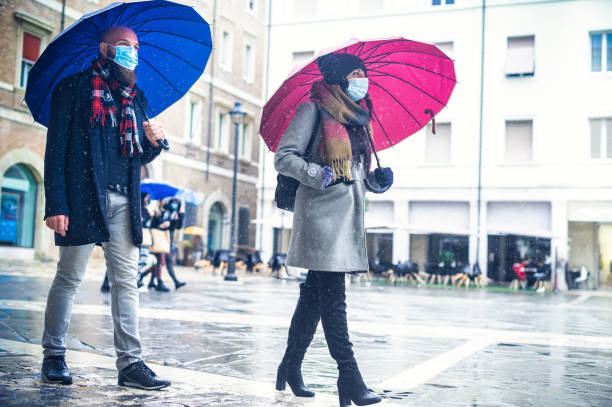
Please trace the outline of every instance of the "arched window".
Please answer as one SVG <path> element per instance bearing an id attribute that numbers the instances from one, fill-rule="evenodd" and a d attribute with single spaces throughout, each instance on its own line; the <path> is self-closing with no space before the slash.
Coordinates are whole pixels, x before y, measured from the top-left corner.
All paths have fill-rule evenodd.
<path id="1" fill-rule="evenodd" d="M 33 247 L 34 239 L 34 221 L 36 210 L 36 183 L 34 178 L 30 171 L 22 164 L 17 164 L 8 168 L 4 175 L 1 191 L 0 222 L 0 244 L 21 247 Z"/>
<path id="2" fill-rule="evenodd" d="M 209 214 L 208 223 L 207 250 L 219 250 L 221 249 L 223 234 L 223 207 L 221 203 L 217 202 L 211 207 Z"/>

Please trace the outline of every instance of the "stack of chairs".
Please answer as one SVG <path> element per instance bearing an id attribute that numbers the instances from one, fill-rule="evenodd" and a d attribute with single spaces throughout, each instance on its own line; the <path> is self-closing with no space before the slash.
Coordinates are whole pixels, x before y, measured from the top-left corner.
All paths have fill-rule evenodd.
<path id="1" fill-rule="evenodd" d="M 408 281 L 414 285 L 421 284 L 426 284 L 419 274 L 418 264 L 413 262 L 408 261 L 406 262 L 400 262 L 394 266 L 394 271 L 398 277 L 402 281 Z"/>
<path id="2" fill-rule="evenodd" d="M 230 250 L 217 250 L 214 254 L 213 263 L 212 261 L 213 269 L 213 274 L 216 275 L 218 270 L 220 275 L 224 275 L 227 271 L 228 264 L 229 260 Z"/>
<path id="3" fill-rule="evenodd" d="M 381 277 L 393 284 L 394 284 L 396 279 L 395 276 L 394 265 L 386 262 L 374 261 L 375 262 L 369 261 L 369 273 L 371 277 Z"/>
<path id="4" fill-rule="evenodd" d="M 266 270 L 266 266 L 261 258 L 260 252 L 256 250 L 245 253 L 242 259 L 236 263 L 237 268 L 253 273 L 254 272 L 262 272 Z"/>
<path id="5" fill-rule="evenodd" d="M 287 276 L 286 264 L 287 254 L 281 253 L 274 253 L 271 258 L 268 262 L 268 267 L 269 273 L 267 274 L 276 273 L 276 278 L 281 278 L 283 273 Z"/>
<path id="6" fill-rule="evenodd" d="M 481 287 L 484 279 L 486 278 L 478 268 L 474 269 L 468 264 L 463 265 L 459 265 L 455 267 L 456 273 L 451 277 L 452 283 L 457 285 L 459 288 L 463 285 L 468 289 L 471 283 L 476 287 Z"/>
<path id="7" fill-rule="evenodd" d="M 202 259 L 195 263 L 195 270 L 197 271 L 201 269 L 202 270 L 206 273 L 208 274 L 209 273 L 213 270 L 214 252 L 209 250 L 206 254 Z"/>
<path id="8" fill-rule="evenodd" d="M 442 269 L 441 265 L 437 264 L 426 264 L 425 267 L 425 272 L 428 276 L 428 281 L 426 281 L 430 284 L 438 284 L 438 285 L 442 283 Z"/>

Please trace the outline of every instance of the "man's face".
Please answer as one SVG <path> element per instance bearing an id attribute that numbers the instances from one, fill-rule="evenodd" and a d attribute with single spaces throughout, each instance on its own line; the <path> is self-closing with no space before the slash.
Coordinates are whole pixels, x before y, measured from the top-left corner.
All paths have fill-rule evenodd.
<path id="1" fill-rule="evenodd" d="M 126 27 L 112 27 L 107 33 L 100 44 L 100 51 L 103 55 L 112 60 L 115 56 L 115 46 L 132 46 L 138 53 L 139 47 L 138 36 L 130 29 Z"/>
<path id="2" fill-rule="evenodd" d="M 137 35 L 130 29 L 126 27 L 120 27 L 116 26 L 108 30 L 103 36 L 99 46 L 100 48 L 100 53 L 110 61 L 110 73 L 118 82 L 125 86 L 132 87 L 136 82 L 136 74 L 135 70 L 127 69 L 113 61 L 115 57 L 115 47 L 120 46 L 132 46 L 138 53 L 139 44 Z"/>

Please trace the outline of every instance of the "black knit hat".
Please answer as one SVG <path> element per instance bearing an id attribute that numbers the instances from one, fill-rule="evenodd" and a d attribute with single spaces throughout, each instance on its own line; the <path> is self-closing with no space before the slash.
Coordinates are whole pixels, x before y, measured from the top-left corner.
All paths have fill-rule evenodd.
<path id="1" fill-rule="evenodd" d="M 367 76 L 367 70 L 362 59 L 361 59 L 355 55 L 346 53 L 336 53 L 334 54 L 327 54 L 318 58 L 317 62 L 319 69 L 327 83 L 333 85 L 339 85 L 345 89 L 348 84 L 346 78 L 354 69 L 362 69 Z"/>

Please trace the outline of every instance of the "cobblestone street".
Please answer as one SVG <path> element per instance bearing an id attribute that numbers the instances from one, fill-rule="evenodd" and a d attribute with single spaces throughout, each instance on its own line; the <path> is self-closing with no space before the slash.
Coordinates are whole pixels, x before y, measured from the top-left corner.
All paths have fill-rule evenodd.
<path id="1" fill-rule="evenodd" d="M 99 292 L 105 265 L 98 259 L 92 259 L 75 303 L 69 333 L 67 362 L 75 378 L 72 386 L 49 385 L 40 382 L 41 346 L 45 299 L 56 265 L 52 263 L 3 262 L 0 271 L 0 406 L 104 405 L 183 406 L 249 406 L 292 405 L 337 406 L 335 382 L 337 371 L 320 328 L 302 366 L 305 383 L 318 392 L 314 399 L 301 399 L 273 389 L 276 369 L 284 350 L 288 326 L 298 293 L 298 281 L 239 275 L 238 283 L 226 282 L 219 276 L 205 276 L 190 269 L 178 268 L 179 277 L 189 283 L 178 291 L 162 293 L 140 289 L 140 328 L 145 359 L 157 373 L 172 380 L 171 388 L 157 392 L 147 392 L 117 387 L 109 295 Z M 348 288 L 349 327 L 358 362 L 367 384 L 386 398 L 381 405 L 406 406 L 476 405 L 481 406 L 608 406 L 612 397 L 612 293 L 606 290 L 557 294 L 513 293 L 471 289 L 419 288 L 353 282 Z"/>

